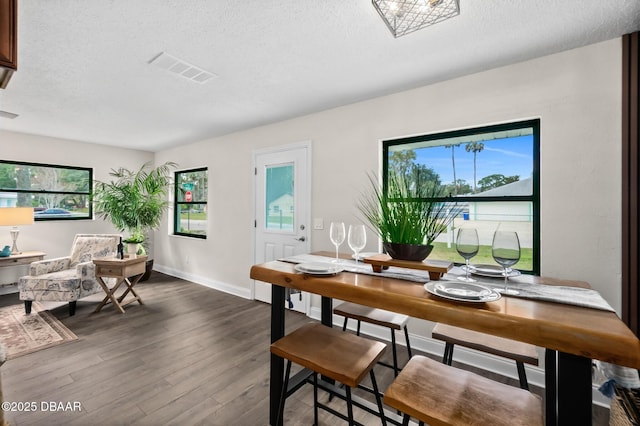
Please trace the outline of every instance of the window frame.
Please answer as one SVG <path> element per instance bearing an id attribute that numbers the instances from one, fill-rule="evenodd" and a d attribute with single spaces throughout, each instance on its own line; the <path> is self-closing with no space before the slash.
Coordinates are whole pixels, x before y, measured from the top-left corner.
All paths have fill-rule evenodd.
<path id="1" fill-rule="evenodd" d="M 0 160 L 0 164 L 6 164 L 19 166 L 38 167 L 43 168 L 62 169 L 86 172 L 88 173 L 88 191 L 63 191 L 41 190 L 10 188 L 4 188 L 0 187 L 0 192 L 22 194 L 57 194 L 66 196 L 71 195 L 79 195 L 87 197 L 88 211 L 86 216 L 58 217 L 53 216 L 41 217 L 34 213 L 34 221 L 47 221 L 78 220 L 93 220 L 93 187 L 94 183 L 93 174 L 93 168 L 85 167 L 53 164 L 28 162 L 8 160 Z"/>
<path id="2" fill-rule="evenodd" d="M 533 134 L 533 147 L 532 194 L 528 196 L 477 196 L 466 194 L 464 198 L 464 202 L 496 202 L 523 201 L 532 202 L 533 254 L 532 271 L 522 270 L 523 273 L 540 275 L 540 150 L 540 119 L 527 120 L 448 131 L 401 138 L 382 140 L 382 179 L 383 191 L 387 192 L 388 180 L 390 147 L 412 144 L 422 142 L 442 140 L 479 134 L 496 132 L 526 128 L 532 128 Z M 460 201 L 460 197 L 449 196 L 435 198 L 434 200 L 445 202 L 451 202 Z"/>
<path id="3" fill-rule="evenodd" d="M 179 216 L 180 212 L 179 205 L 208 205 L 208 192 L 206 200 L 193 200 L 190 202 L 180 201 L 179 192 L 180 191 L 179 176 L 184 174 L 200 172 L 207 172 L 207 193 L 208 191 L 208 167 L 198 167 L 200 168 L 187 169 L 174 172 L 174 201 L 173 230 L 173 235 L 201 239 L 207 239 L 207 234 L 198 234 L 179 232 L 180 218 Z M 207 212 L 207 224 L 208 226 L 209 217 Z"/>

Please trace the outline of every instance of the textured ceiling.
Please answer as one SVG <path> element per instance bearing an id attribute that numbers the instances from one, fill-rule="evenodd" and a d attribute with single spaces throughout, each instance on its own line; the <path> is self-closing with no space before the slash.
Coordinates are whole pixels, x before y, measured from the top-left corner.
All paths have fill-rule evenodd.
<path id="1" fill-rule="evenodd" d="M 0 90 L 0 109 L 20 115 L 15 119 L 0 118 L 0 129 L 152 151 L 184 144 L 521 61 L 609 39 L 640 30 L 640 0 L 536 0 L 460 0 L 461 15 L 395 40 L 369 0 L 90 0 L 20 0 L 19 9 L 18 69 L 5 90 Z M 163 51 L 218 76 L 202 85 L 148 64 Z"/>

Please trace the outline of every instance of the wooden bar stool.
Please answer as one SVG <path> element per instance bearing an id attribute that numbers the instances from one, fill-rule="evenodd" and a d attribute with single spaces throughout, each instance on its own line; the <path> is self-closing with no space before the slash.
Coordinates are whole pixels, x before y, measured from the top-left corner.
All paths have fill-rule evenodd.
<path id="1" fill-rule="evenodd" d="M 360 335 L 361 322 L 369 323 L 384 327 L 389 328 L 391 332 L 392 351 L 393 359 L 393 366 L 383 362 L 379 361 L 379 364 L 393 369 L 396 377 L 399 371 L 397 355 L 397 346 L 395 336 L 395 330 L 404 330 L 409 360 L 412 355 L 407 326 L 408 316 L 380 309 L 373 308 L 348 302 L 344 302 L 333 309 L 333 313 L 344 317 L 343 332 L 347 327 L 347 323 L 349 319 L 355 319 L 357 323 L 356 335 Z"/>
<path id="2" fill-rule="evenodd" d="M 384 403 L 404 413 L 403 425 L 407 425 L 411 416 L 422 424 L 426 423 L 432 426 L 454 425 L 458 426 L 473 425 L 514 426 L 543 426 L 543 411 L 541 398 L 527 391 L 494 381 L 477 374 L 446 365 L 422 356 L 414 356 L 386 391 L 384 397 Z"/>
<path id="3" fill-rule="evenodd" d="M 526 363 L 537 366 L 539 364 L 538 351 L 534 345 L 529 344 L 474 331 L 448 325 L 441 323 L 437 323 L 432 332 L 432 338 L 445 341 L 445 350 L 442 362 L 448 365 L 452 365 L 452 358 L 454 345 L 458 345 L 499 356 L 515 360 L 521 388 L 527 390 L 529 389 L 524 365 Z"/>
<path id="4" fill-rule="evenodd" d="M 285 400 L 289 395 L 287 391 L 292 361 L 313 371 L 314 397 L 314 424 L 318 426 L 318 407 L 348 421 L 352 425 L 358 424 L 354 421 L 351 394 L 351 388 L 356 388 L 368 373 L 370 376 L 382 424 L 386 425 L 382 402 L 373 371 L 373 367 L 383 354 L 386 349 L 386 344 L 360 337 L 316 323 L 312 323 L 303 326 L 273 343 L 270 348 L 272 353 L 283 358 L 287 359 L 283 390 L 280 400 L 277 425 L 283 417 Z M 345 385 L 345 390 L 348 414 L 347 416 L 325 405 L 319 403 L 317 393 L 318 386 L 317 379 L 318 373 Z"/>

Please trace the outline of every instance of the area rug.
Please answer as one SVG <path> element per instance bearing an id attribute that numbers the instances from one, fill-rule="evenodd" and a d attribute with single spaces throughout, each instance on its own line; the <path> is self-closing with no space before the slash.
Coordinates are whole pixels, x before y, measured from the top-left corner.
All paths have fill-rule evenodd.
<path id="1" fill-rule="evenodd" d="M 0 308 L 0 340 L 6 347 L 7 359 L 11 359 L 77 339 L 77 336 L 38 303 L 33 301 L 31 314 L 26 315 L 23 304 L 8 306 Z"/>

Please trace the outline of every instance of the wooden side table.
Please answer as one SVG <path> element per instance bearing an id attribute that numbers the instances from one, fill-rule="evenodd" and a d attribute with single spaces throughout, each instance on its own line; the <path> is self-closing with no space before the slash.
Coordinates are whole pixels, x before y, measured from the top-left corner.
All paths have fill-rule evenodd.
<path id="1" fill-rule="evenodd" d="M 122 313 L 125 312 L 123 307 L 130 303 L 137 301 L 140 305 L 144 304 L 139 295 L 135 292 L 134 287 L 145 272 L 147 256 L 138 256 L 134 258 L 125 257 L 124 259 L 110 258 L 106 258 L 94 259 L 93 262 L 96 266 L 95 274 L 98 282 L 107 295 L 97 307 L 94 313 L 99 312 L 104 306 L 110 302 Z M 116 297 L 114 292 L 124 283 L 127 288 L 120 297 Z M 105 283 L 104 278 L 117 278 L 116 284 L 111 288 Z M 133 295 L 133 299 L 123 303 L 122 302 L 129 292 Z"/>
<path id="2" fill-rule="evenodd" d="M 46 253 L 39 251 L 24 251 L 15 255 L 11 255 L 7 257 L 0 257 L 0 268 L 11 267 L 23 267 L 32 263 L 33 262 L 43 260 L 46 254 Z M 3 272 L 0 283 L 0 288 L 2 292 L 0 294 L 13 293 L 18 291 L 17 286 L 17 278 L 21 275 L 27 275 L 25 274 L 17 274 L 18 270 L 12 271 L 9 278 Z M 9 288 L 15 286 L 15 290 Z M 9 289 L 8 292 L 4 290 Z M 0 426 L 2 425 L 0 421 Z"/>
<path id="3" fill-rule="evenodd" d="M 43 260 L 45 253 L 38 251 L 25 251 L 15 255 L 11 255 L 7 257 L 0 257 L 0 267 L 4 267 L 21 265 L 28 264 L 35 261 Z"/>

